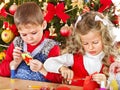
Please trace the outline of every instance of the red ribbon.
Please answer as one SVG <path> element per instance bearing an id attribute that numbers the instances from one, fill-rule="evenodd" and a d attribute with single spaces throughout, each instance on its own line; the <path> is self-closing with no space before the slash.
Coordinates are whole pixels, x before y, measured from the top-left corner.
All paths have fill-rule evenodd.
<path id="1" fill-rule="evenodd" d="M 1 10 L 0 8 L 0 16 L 2 16 L 6 18 L 7 17 L 7 13 L 5 9 L 6 8 L 2 8 Z"/>
<path id="2" fill-rule="evenodd" d="M 63 22 L 67 22 L 65 21 L 71 17 L 65 13 L 64 12 L 64 3 L 60 3 L 55 6 L 53 4 L 49 3 L 48 4 L 47 9 L 48 11 L 45 17 L 43 18 L 48 22 L 50 22 L 54 16 L 55 15 L 59 17 L 61 19 L 62 19 Z"/>
<path id="3" fill-rule="evenodd" d="M 112 3 L 112 1 L 110 0 L 100 0 L 101 7 L 99 8 L 98 12 L 102 12 L 106 9 L 111 7 L 110 6 Z"/>
<path id="4" fill-rule="evenodd" d="M 20 34 L 18 32 L 15 24 L 9 25 L 9 23 L 8 22 L 4 22 L 3 24 L 4 28 L 8 28 L 17 36 Z"/>

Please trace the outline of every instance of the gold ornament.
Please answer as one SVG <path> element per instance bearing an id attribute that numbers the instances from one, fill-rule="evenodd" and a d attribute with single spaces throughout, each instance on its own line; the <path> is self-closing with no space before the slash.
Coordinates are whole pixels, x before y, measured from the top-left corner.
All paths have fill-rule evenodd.
<path id="1" fill-rule="evenodd" d="M 79 9 L 82 8 L 83 8 L 83 0 L 72 0 L 71 2 L 73 3 L 71 4 L 73 7 L 73 9 L 76 5 Z"/>
<path id="2" fill-rule="evenodd" d="M 7 43 L 11 42 L 14 38 L 15 35 L 14 34 L 11 30 L 7 29 L 5 30 L 1 33 L 1 37 L 4 42 Z"/>
<path id="3" fill-rule="evenodd" d="M 0 60 L 3 60 L 4 59 L 6 54 L 4 53 L 6 52 L 0 52 Z"/>
<path id="4" fill-rule="evenodd" d="M 47 4 L 48 6 L 47 2 L 44 2 L 43 5 L 42 9 L 45 11 L 47 11 Z"/>
<path id="5" fill-rule="evenodd" d="M 39 2 L 42 2 L 42 0 L 39 0 Z"/>
<path id="6" fill-rule="evenodd" d="M 4 0 L 5 3 L 9 3 L 11 1 L 9 0 Z"/>
<path id="7" fill-rule="evenodd" d="M 50 36 L 57 36 L 57 34 L 55 32 L 55 27 L 54 29 L 53 25 L 49 28 L 50 34 Z"/>

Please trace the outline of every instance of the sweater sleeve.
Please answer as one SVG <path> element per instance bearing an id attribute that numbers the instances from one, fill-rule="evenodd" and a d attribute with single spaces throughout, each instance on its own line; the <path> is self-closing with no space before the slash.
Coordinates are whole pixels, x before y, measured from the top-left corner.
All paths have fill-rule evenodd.
<path id="1" fill-rule="evenodd" d="M 12 55 L 14 46 L 13 43 L 11 43 L 6 52 L 6 56 L 4 60 L 2 60 L 2 62 L 0 64 L 0 76 L 4 76 L 9 77 L 10 75 L 10 69 L 9 65 L 13 58 L 13 56 Z"/>
<path id="2" fill-rule="evenodd" d="M 61 74 L 54 73 L 48 72 L 46 76 L 45 77 L 46 79 L 54 83 L 62 83 L 62 78 L 63 78 Z"/>
<path id="3" fill-rule="evenodd" d="M 59 68 L 63 66 L 63 65 L 66 66 L 72 66 L 74 62 L 73 59 L 73 55 L 71 54 L 66 54 L 56 57 L 52 57 L 47 59 L 44 64 L 44 68 L 49 72 L 59 73 Z"/>

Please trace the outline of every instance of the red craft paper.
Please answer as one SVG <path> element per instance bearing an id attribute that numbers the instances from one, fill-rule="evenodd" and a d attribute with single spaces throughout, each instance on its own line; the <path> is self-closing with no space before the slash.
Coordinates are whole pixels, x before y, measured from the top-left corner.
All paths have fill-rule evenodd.
<path id="1" fill-rule="evenodd" d="M 89 76 L 86 76 L 83 87 L 83 90 L 94 90 L 99 87 L 99 83 L 98 85 L 95 81 L 92 80 L 92 75 L 96 74 L 98 72 L 95 72 L 95 73 Z"/>
<path id="2" fill-rule="evenodd" d="M 66 86 L 62 85 L 60 86 L 59 86 L 54 90 L 70 90 L 70 88 Z"/>

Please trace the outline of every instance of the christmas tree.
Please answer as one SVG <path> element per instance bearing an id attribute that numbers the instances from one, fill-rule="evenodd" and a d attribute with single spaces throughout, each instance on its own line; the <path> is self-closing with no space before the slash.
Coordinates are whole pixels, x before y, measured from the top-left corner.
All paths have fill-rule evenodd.
<path id="1" fill-rule="evenodd" d="M 120 5 L 118 5 L 115 1 L 117 0 L 110 1 L 112 0 L 2 0 L 0 3 L 0 40 L 0 52 L 2 52 L 7 49 L 7 48 L 14 38 L 14 37 L 18 35 L 16 26 L 14 24 L 13 16 L 18 6 L 24 3 L 29 1 L 33 1 L 37 3 L 41 8 L 43 11 L 44 17 L 48 24 L 47 29 L 46 27 L 45 33 L 46 37 L 54 39 L 62 44 L 66 43 L 65 42 L 65 39 L 70 36 L 72 31 L 71 28 L 71 27 L 78 15 L 79 15 L 82 13 L 87 12 L 91 10 L 98 11 L 108 16 L 111 21 L 112 21 L 115 26 L 119 26 L 120 17 L 119 19 L 120 11 Z M 0 53 L 0 57 L 4 57 L 1 55 Z"/>

